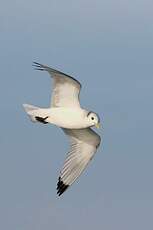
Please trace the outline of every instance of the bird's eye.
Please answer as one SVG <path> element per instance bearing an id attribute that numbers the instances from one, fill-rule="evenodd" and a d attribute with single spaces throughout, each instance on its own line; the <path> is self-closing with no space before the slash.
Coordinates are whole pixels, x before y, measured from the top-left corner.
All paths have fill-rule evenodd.
<path id="1" fill-rule="evenodd" d="M 94 117 L 91 117 L 92 120 L 94 120 Z"/>

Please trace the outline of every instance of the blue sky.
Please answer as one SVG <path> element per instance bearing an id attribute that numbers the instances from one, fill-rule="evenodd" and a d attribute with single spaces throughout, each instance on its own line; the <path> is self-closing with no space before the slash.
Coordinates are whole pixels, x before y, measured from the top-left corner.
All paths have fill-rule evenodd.
<path id="1" fill-rule="evenodd" d="M 57 229 L 76 230 L 80 229 L 131 230 L 153 230 L 153 185 L 152 181 L 153 169 L 152 165 L 153 159 L 153 105 L 152 101 L 153 95 L 153 16 L 152 12 L 153 2 L 149 0 L 115 0 L 75 1 L 29 0 L 25 1 L 21 0 L 11 1 L 6 0 L 1 2 L 0 13 L 1 17 L 0 24 L 0 83 L 1 87 L 0 94 L 1 129 L 0 136 L 0 181 L 1 185 L 0 194 L 0 228 L 4 230 L 24 230 Z M 32 61 L 36 61 L 61 70 L 75 77 L 82 83 L 81 104 L 85 107 L 95 111 L 100 115 L 103 127 L 99 132 L 102 138 L 103 142 L 91 164 L 86 171 L 74 185 L 59 199 L 56 195 L 56 182 L 68 148 L 68 141 L 61 131 L 53 126 L 45 126 L 31 123 L 22 109 L 22 103 L 29 103 L 40 106 L 48 106 L 50 101 L 51 81 L 47 74 L 34 71 L 32 67 Z"/>

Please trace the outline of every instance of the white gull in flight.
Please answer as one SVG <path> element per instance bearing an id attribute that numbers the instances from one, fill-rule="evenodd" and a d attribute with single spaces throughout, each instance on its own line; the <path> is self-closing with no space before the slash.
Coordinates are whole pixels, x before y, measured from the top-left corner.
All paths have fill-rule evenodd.
<path id="1" fill-rule="evenodd" d="M 80 175 L 93 157 L 97 150 L 100 144 L 101 140 L 100 136 L 93 130 L 92 131 L 91 127 L 96 126 L 98 129 L 100 124 L 100 119 L 98 115 L 91 111 L 81 108 L 79 100 L 79 96 L 81 88 L 80 82 L 68 75 L 44 65 L 34 62 L 35 68 L 42 71 L 47 71 L 53 79 L 53 89 L 50 107 L 48 108 L 41 108 L 31 105 L 23 104 L 25 110 L 33 122 L 39 122 L 45 124 L 53 124 L 61 128 L 70 139 L 71 145 L 70 150 L 67 155 L 57 183 L 57 194 L 60 196 Z"/>

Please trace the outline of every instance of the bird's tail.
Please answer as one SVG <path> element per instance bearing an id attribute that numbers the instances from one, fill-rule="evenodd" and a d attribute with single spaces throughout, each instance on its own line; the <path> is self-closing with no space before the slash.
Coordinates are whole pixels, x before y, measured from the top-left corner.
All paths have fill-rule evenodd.
<path id="1" fill-rule="evenodd" d="M 40 122 L 44 124 L 49 123 L 46 121 L 48 117 L 47 114 L 48 116 L 46 109 L 44 109 L 31 105 L 27 104 L 23 104 L 24 109 L 28 115 L 31 121 L 34 122 Z"/>
<path id="2" fill-rule="evenodd" d="M 35 116 L 39 114 L 38 113 L 39 107 L 38 107 L 31 105 L 27 104 L 23 104 L 24 109 L 26 113 L 27 113 L 29 117 L 32 122 L 36 122 L 37 121 L 35 117 L 37 117 Z"/>

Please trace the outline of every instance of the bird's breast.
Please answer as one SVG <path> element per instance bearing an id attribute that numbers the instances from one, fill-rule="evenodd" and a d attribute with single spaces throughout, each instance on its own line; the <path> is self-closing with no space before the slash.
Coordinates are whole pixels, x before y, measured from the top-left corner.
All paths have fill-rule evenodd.
<path id="1" fill-rule="evenodd" d="M 59 107 L 61 108 L 51 108 L 50 111 L 50 115 L 48 119 L 47 120 L 48 122 L 56 125 L 63 128 L 76 129 L 86 128 L 87 126 L 85 118 L 85 111 L 80 108 L 65 108 Z"/>

